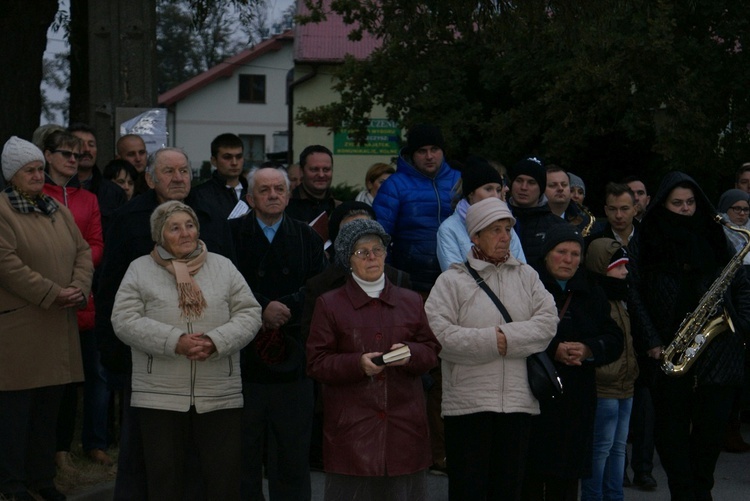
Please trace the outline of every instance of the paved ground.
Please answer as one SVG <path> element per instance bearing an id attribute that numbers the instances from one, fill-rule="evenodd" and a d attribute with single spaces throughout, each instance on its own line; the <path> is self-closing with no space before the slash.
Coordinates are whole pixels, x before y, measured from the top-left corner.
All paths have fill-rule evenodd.
<path id="1" fill-rule="evenodd" d="M 737 501 L 750 499 L 750 453 L 738 454 L 721 453 L 715 475 L 716 484 L 713 491 L 713 498 L 717 501 Z M 625 488 L 625 501 L 670 501 L 665 474 L 662 469 L 657 456 L 655 460 L 655 468 L 653 473 L 659 485 L 656 491 L 648 492 L 641 491 L 635 488 Z M 112 496 L 113 483 L 106 483 L 75 495 L 68 496 L 69 501 L 110 501 Z M 447 489 L 448 483 L 447 477 L 443 477 L 430 475 L 428 480 L 430 492 L 428 497 L 432 501 L 448 501 Z M 324 473 L 311 473 L 313 492 L 312 501 L 323 501 Z M 746 441 L 750 444 L 750 424 L 743 424 L 743 434 Z"/>

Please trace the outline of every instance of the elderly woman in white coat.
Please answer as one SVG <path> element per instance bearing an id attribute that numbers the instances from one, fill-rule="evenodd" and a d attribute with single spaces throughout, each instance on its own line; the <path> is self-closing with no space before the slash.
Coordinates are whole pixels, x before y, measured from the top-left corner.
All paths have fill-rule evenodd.
<path id="1" fill-rule="evenodd" d="M 473 244 L 468 256 L 468 265 L 473 268 L 506 307 L 512 320 L 509 324 L 485 291 L 480 288 L 464 263 L 454 265 L 439 277 L 425 305 L 430 325 L 442 346 L 443 393 L 442 412 L 445 423 L 446 449 L 449 474 L 449 498 L 453 500 L 476 499 L 520 499 L 532 416 L 539 413 L 539 405 L 528 384 L 526 357 L 544 350 L 555 334 L 558 319 L 554 301 L 532 268 L 519 262 L 510 253 L 511 230 L 515 221 L 506 204 L 495 198 L 488 198 L 469 207 L 466 218 L 467 229 Z"/>
<path id="2" fill-rule="evenodd" d="M 198 453 L 204 486 L 210 499 L 240 499 L 240 431 L 243 402 L 238 351 L 251 341 L 261 324 L 261 309 L 241 275 L 230 261 L 207 250 L 204 243 L 198 239 L 199 223 L 191 207 L 177 201 L 171 201 L 158 206 L 151 217 L 151 233 L 156 245 L 152 253 L 132 261 L 116 296 L 112 317 L 112 323 L 117 336 L 131 347 L 133 364 L 131 405 L 137 408 L 143 437 L 149 499 L 182 499 L 187 481 L 185 477 L 188 445 L 194 443 Z"/>

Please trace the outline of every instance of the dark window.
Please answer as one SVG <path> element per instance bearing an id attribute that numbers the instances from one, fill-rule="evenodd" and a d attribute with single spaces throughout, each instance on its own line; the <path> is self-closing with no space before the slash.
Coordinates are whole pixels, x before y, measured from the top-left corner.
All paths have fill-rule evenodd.
<path id="1" fill-rule="evenodd" d="M 266 79 L 265 75 L 239 75 L 239 103 L 259 103 L 264 104 L 266 101 Z"/>

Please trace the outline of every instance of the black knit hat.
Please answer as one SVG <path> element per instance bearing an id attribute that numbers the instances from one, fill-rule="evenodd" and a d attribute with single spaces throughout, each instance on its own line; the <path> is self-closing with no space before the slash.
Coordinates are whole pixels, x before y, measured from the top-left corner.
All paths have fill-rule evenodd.
<path id="1" fill-rule="evenodd" d="M 462 194 L 465 199 L 469 194 L 478 188 L 489 183 L 494 183 L 503 184 L 502 177 L 499 172 L 488 163 L 485 159 L 476 156 L 472 156 L 467 159 L 461 172 L 462 184 Z"/>
<path id="2" fill-rule="evenodd" d="M 542 195 L 546 188 L 546 170 L 541 160 L 535 157 L 527 157 L 514 165 L 509 174 L 511 182 L 519 175 L 526 175 L 535 179 L 539 185 Z"/>
<path id="3" fill-rule="evenodd" d="M 443 152 L 445 149 L 445 142 L 443 136 L 439 127 L 428 124 L 417 124 L 410 129 L 407 135 L 407 144 L 404 150 L 405 155 L 410 156 L 417 150 L 423 146 L 432 145 L 439 147 Z"/>
<path id="4" fill-rule="evenodd" d="M 328 228 L 328 235 L 331 242 L 335 242 L 337 236 L 339 231 L 342 220 L 352 212 L 357 211 L 366 211 L 372 220 L 376 220 L 376 214 L 373 208 L 367 203 L 355 201 L 345 201 L 338 205 L 332 212 L 329 219 Z"/>
<path id="5" fill-rule="evenodd" d="M 576 227 L 569 223 L 565 222 L 561 222 L 548 229 L 545 236 L 542 251 L 542 256 L 545 257 L 554 247 L 563 242 L 571 241 L 579 243 L 582 251 L 584 247 L 584 241 L 580 231 Z"/>

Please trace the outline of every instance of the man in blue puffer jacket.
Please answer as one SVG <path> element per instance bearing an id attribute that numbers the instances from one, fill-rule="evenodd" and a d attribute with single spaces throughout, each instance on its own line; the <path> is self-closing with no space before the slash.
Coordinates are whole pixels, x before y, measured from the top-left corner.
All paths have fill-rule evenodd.
<path id="1" fill-rule="evenodd" d="M 389 177 L 380 188 L 373 204 L 379 222 L 392 237 L 392 247 L 390 251 L 390 261 L 393 266 L 410 274 L 413 289 L 426 296 L 441 271 L 436 253 L 437 233 L 440 224 L 452 213 L 451 202 L 451 191 L 460 178 L 460 173 L 449 166 L 444 160 L 444 141 L 441 131 L 437 126 L 421 124 L 412 127 L 407 136 L 407 145 L 402 150 L 397 162 L 397 172 Z"/>

